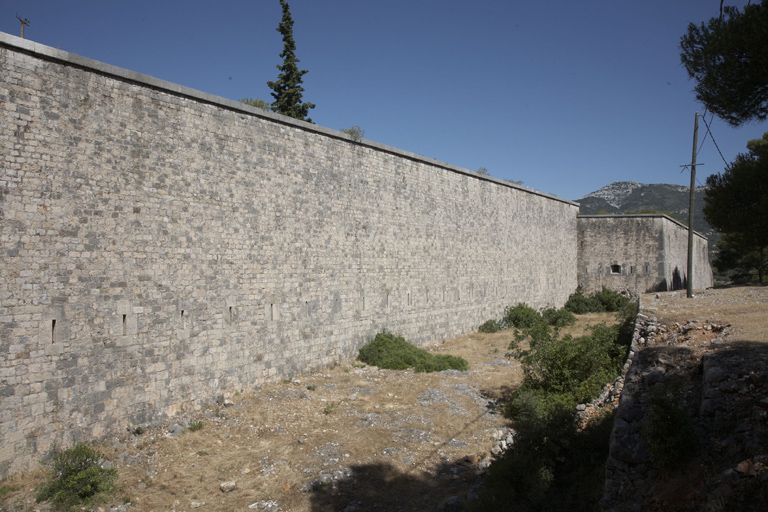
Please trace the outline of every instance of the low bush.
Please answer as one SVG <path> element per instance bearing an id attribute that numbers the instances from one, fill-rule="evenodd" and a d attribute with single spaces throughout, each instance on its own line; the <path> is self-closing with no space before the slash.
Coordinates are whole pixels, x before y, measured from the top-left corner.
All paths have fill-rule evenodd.
<path id="1" fill-rule="evenodd" d="M 602 304 L 594 295 L 590 296 L 585 296 L 580 288 L 576 292 L 571 295 L 564 306 L 565 309 L 575 314 L 583 314 L 604 312 L 605 308 Z"/>
<path id="2" fill-rule="evenodd" d="M 531 328 L 542 322 L 542 318 L 539 312 L 524 303 L 519 303 L 515 306 L 506 308 L 504 320 L 510 326 L 522 329 L 526 329 Z"/>
<path id="3" fill-rule="evenodd" d="M 563 308 L 560 309 L 550 308 L 542 310 L 541 315 L 543 319 L 548 325 L 556 327 L 563 327 L 575 324 L 576 319 L 573 313 Z"/>
<path id="4" fill-rule="evenodd" d="M 68 449 L 64 450 L 53 449 L 51 460 L 51 465 L 53 469 L 53 479 L 39 488 L 36 497 L 37 501 L 52 501 L 60 507 L 69 508 L 78 504 L 91 502 L 94 497 L 101 493 L 108 492 L 114 489 L 117 472 L 115 468 L 102 468 L 99 462 L 100 456 L 93 448 L 83 443 L 79 443 Z"/>
<path id="5" fill-rule="evenodd" d="M 559 332 L 540 322 L 517 333 L 510 348 L 523 367 L 524 377 L 522 385 L 515 391 L 504 410 L 514 421 L 515 441 L 505 454 L 491 466 L 478 501 L 469 506 L 469 511 L 506 510 L 529 512 L 550 510 L 587 511 L 600 510 L 599 502 L 603 492 L 605 469 L 614 417 L 612 412 L 594 418 L 582 429 L 576 420 L 575 405 L 591 400 L 619 373 L 631 342 L 636 308 L 630 300 L 626 304 L 619 312 L 620 324 L 613 326 L 602 324 L 592 327 L 589 334 L 575 339 L 570 336 L 560 336 Z M 570 304 L 591 302 L 604 310 L 603 303 L 578 292 L 569 299 Z M 528 349 L 521 343 L 528 340 Z"/>
<path id="6" fill-rule="evenodd" d="M 494 333 L 500 331 L 499 325 L 499 321 L 494 319 L 490 319 L 485 322 L 479 326 L 479 332 L 488 333 Z"/>
<path id="7" fill-rule="evenodd" d="M 605 383 L 617 375 L 622 363 L 622 353 L 614 343 L 618 333 L 618 327 L 608 327 L 603 324 L 592 328 L 592 334 L 575 339 L 568 335 L 560 337 L 558 332 L 542 324 L 517 335 L 517 340 L 510 345 L 514 355 L 519 359 L 523 367 L 524 377 L 523 389 L 537 390 L 546 395 L 546 399 L 539 400 L 542 405 L 561 403 L 574 405 L 589 401 L 599 393 Z M 529 350 L 520 349 L 520 341 L 526 337 L 529 341 Z"/>
<path id="8" fill-rule="evenodd" d="M 578 288 L 575 293 L 570 296 L 564 307 L 564 309 L 576 314 L 596 313 L 605 312 L 618 312 L 632 302 L 630 298 L 626 296 L 602 286 L 601 291 L 589 296 L 584 295 L 582 290 Z"/>
<path id="9" fill-rule="evenodd" d="M 627 296 L 615 291 L 609 289 L 604 286 L 601 291 L 595 294 L 595 296 L 601 303 L 606 311 L 611 312 L 619 312 L 631 302 L 631 299 Z"/>
<path id="10" fill-rule="evenodd" d="M 570 407 L 590 401 L 599 394 L 605 384 L 617 376 L 624 362 L 631 341 L 635 310 L 631 302 L 621 313 L 623 321 L 619 325 L 609 326 L 602 324 L 590 327 L 590 334 L 574 339 L 570 335 L 560 336 L 558 329 L 552 329 L 543 323 L 517 333 L 509 348 L 522 365 L 524 377 L 522 386 L 516 390 L 505 410 L 514 418 L 521 416 L 543 417 L 558 407 Z M 528 340 L 528 348 L 524 349 L 521 343 Z"/>
<path id="11" fill-rule="evenodd" d="M 404 338 L 385 331 L 380 333 L 359 350 L 358 360 L 382 368 L 399 370 L 413 368 L 417 372 L 431 372 L 451 369 L 460 370 L 467 370 L 469 366 L 467 361 L 461 357 L 439 354 L 432 354 L 407 342 Z"/>

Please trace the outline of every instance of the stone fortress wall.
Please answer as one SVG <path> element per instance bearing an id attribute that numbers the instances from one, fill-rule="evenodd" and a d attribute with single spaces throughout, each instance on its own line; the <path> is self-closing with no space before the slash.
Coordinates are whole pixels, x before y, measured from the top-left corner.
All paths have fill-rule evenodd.
<path id="1" fill-rule="evenodd" d="M 625 215 L 580 215 L 577 220 L 578 236 L 578 282 L 587 294 L 601 290 L 603 286 L 618 291 L 629 291 L 635 294 L 657 291 L 685 289 L 687 281 L 687 263 L 688 227 L 663 214 L 629 214 Z M 694 232 L 693 266 L 694 270 L 693 283 L 695 289 L 703 289 L 713 286 L 713 273 L 709 263 L 707 238 Z"/>
<path id="2" fill-rule="evenodd" d="M 97 437 L 131 426 L 154 423 L 241 390 L 355 357 L 360 346 L 384 328 L 423 345 L 475 330 L 485 319 L 501 317 L 504 307 L 522 300 L 535 307 L 561 306 L 577 285 L 576 204 L 399 150 L 168 83 L 0 33 L 0 435 L 0 476 L 26 469 L 53 446 Z"/>

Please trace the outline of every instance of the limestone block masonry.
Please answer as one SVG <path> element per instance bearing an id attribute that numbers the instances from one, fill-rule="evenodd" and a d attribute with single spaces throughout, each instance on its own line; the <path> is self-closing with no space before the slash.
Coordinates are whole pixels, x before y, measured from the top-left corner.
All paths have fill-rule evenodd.
<path id="1" fill-rule="evenodd" d="M 360 346 L 384 328 L 422 345 L 475 330 L 484 319 L 501 317 L 504 307 L 522 300 L 535 307 L 561 306 L 576 287 L 576 204 L 370 141 L 356 141 L 342 133 L 287 118 L 0 33 L 0 459 L 0 476 L 26 469 L 51 448 L 142 424 L 151 424 L 241 390 L 355 357 Z"/>
<path id="2" fill-rule="evenodd" d="M 602 290 L 603 286 L 620 292 L 627 291 L 636 294 L 658 291 L 685 289 L 687 285 L 688 227 L 663 214 L 633 214 L 629 215 L 582 215 L 577 218 L 578 240 L 578 282 L 587 294 Z M 693 285 L 696 290 L 713 286 L 713 275 L 708 256 L 708 243 L 706 237 L 694 232 L 693 269 Z"/>

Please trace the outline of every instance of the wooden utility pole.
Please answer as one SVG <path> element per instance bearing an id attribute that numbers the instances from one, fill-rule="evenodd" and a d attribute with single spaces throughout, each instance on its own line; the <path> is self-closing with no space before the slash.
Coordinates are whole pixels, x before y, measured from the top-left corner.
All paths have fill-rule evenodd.
<path id="1" fill-rule="evenodd" d="M 688 243 L 687 266 L 687 298 L 693 298 L 693 277 L 694 273 L 693 266 L 693 245 L 694 233 L 693 229 L 694 217 L 695 179 L 697 148 L 698 125 L 700 113 L 696 112 L 694 130 L 691 169 L 690 194 L 689 202 L 688 223 Z"/>
<path id="2" fill-rule="evenodd" d="M 21 38 L 24 39 L 24 34 L 25 26 L 29 26 L 30 24 L 29 20 L 27 19 L 23 19 L 19 17 L 18 12 L 16 15 L 17 19 L 21 22 Z"/>

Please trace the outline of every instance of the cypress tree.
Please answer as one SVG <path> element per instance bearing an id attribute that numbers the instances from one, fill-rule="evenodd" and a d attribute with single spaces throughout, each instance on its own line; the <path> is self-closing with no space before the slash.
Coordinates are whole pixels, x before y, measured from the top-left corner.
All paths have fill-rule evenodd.
<path id="1" fill-rule="evenodd" d="M 308 117 L 309 109 L 315 108 L 315 104 L 309 103 L 302 103 L 302 93 L 305 89 L 301 87 L 302 77 L 308 70 L 299 70 L 297 66 L 298 60 L 295 54 L 296 47 L 293 35 L 293 23 L 288 4 L 285 0 L 279 0 L 282 7 L 282 19 L 277 29 L 282 35 L 284 45 L 284 49 L 280 56 L 283 60 L 283 64 L 276 67 L 281 71 L 277 81 L 268 81 L 267 85 L 275 92 L 270 93 L 274 99 L 272 106 L 272 111 L 297 119 L 312 122 Z"/>

